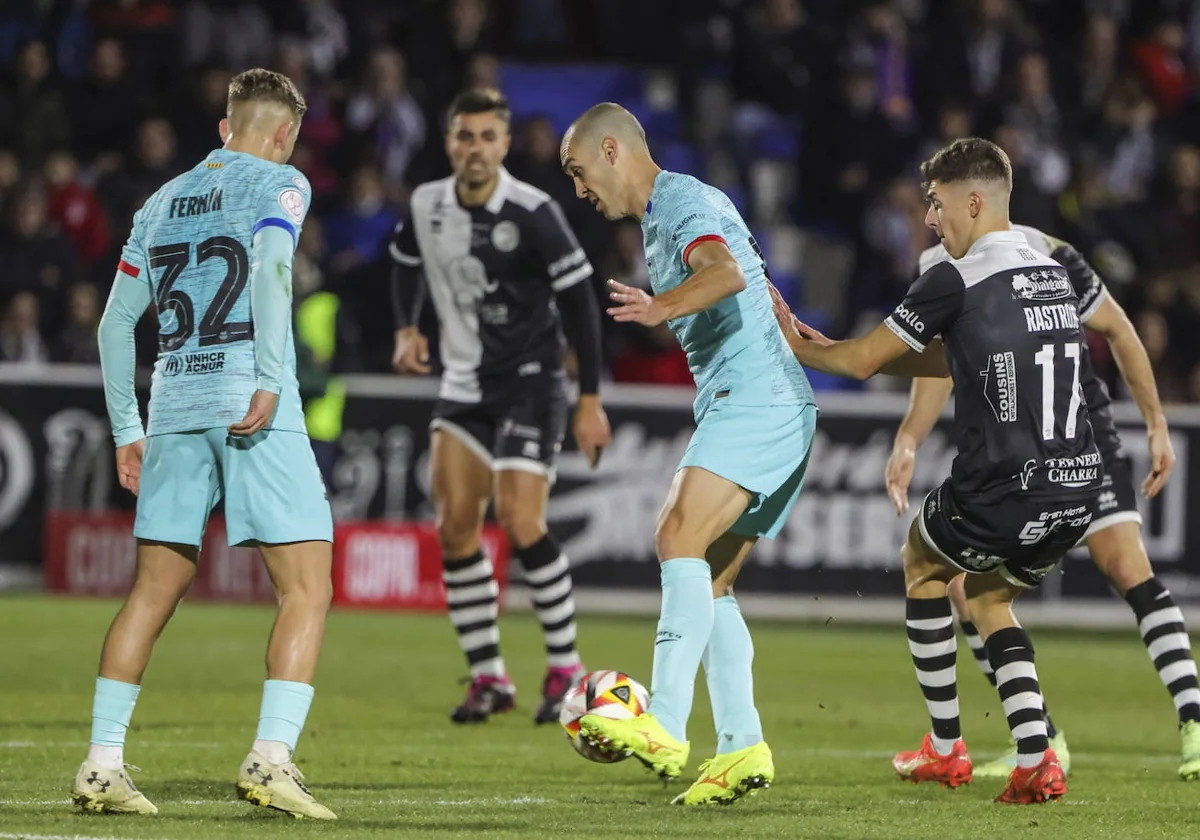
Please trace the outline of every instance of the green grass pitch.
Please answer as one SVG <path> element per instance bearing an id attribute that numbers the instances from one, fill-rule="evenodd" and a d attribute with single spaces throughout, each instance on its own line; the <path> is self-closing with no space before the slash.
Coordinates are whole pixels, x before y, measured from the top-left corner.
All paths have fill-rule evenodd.
<path id="1" fill-rule="evenodd" d="M 503 618 L 503 649 L 519 688 L 518 711 L 483 726 L 454 727 L 446 714 L 461 697 L 464 666 L 444 617 L 340 612 L 330 617 L 315 701 L 297 758 L 317 796 L 341 816 L 335 824 L 303 822 L 235 800 L 233 782 L 254 736 L 270 608 L 186 604 L 163 635 L 146 678 L 127 744 L 126 759 L 144 769 L 134 779 L 161 811 L 157 818 L 84 816 L 68 805 L 68 790 L 87 742 L 92 687 L 99 646 L 117 602 L 24 596 L 0 598 L 0 837 L 128 838 L 375 837 L 632 837 L 983 838 L 1182 838 L 1200 834 L 1200 786 L 1177 779 L 1178 739 L 1171 705 L 1133 628 L 1113 634 L 1035 634 L 1042 682 L 1057 722 L 1066 730 L 1075 762 L 1067 797 L 1058 805 L 1018 807 L 992 804 L 1003 783 L 984 779 L 958 791 L 906 784 L 894 778 L 889 760 L 894 750 L 915 747 L 928 724 L 901 627 L 878 628 L 750 623 L 755 635 L 757 698 L 779 773 L 775 787 L 729 808 L 690 810 L 667 805 L 672 794 L 632 760 L 613 766 L 593 765 L 573 753 L 558 727 L 535 728 L 531 720 L 543 667 L 539 630 L 531 614 Z M 585 617 L 580 620 L 581 651 L 591 668 L 618 668 L 648 682 L 654 625 L 646 618 Z M 977 763 L 1002 751 L 1008 736 L 997 697 L 977 672 L 966 645 L 959 645 L 964 734 Z M 693 772 L 715 743 L 701 676 L 691 725 Z"/>

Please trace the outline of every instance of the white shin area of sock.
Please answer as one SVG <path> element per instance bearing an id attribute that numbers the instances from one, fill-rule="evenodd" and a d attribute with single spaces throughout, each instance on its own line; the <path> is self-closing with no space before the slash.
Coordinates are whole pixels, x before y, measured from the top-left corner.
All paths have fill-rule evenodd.
<path id="1" fill-rule="evenodd" d="M 110 746 L 91 744 L 88 753 L 88 760 L 95 763 L 108 770 L 119 770 L 124 766 L 123 746 Z"/>
<path id="2" fill-rule="evenodd" d="M 275 764 L 287 764 L 291 759 L 291 752 L 287 745 L 281 741 L 269 740 L 256 740 L 253 746 L 253 750 L 266 759 Z"/>

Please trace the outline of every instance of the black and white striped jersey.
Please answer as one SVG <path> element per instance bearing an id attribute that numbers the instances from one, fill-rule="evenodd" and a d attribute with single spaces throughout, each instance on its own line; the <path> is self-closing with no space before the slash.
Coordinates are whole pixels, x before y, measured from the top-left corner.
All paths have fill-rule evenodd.
<path id="1" fill-rule="evenodd" d="M 423 270 L 440 324 L 441 398 L 455 402 L 476 403 L 491 400 L 495 392 L 504 390 L 512 378 L 562 367 L 564 346 L 555 294 L 590 278 L 593 269 L 558 205 L 549 195 L 501 170 L 497 188 L 484 207 L 463 207 L 458 200 L 453 177 L 422 184 L 412 194 L 410 219 L 398 225 L 389 248 L 393 258 L 401 267 Z"/>
<path id="2" fill-rule="evenodd" d="M 936 335 L 944 340 L 955 387 L 955 432 L 959 451 L 950 474 L 957 495 L 986 504 L 1016 495 L 1032 500 L 1067 500 L 1093 496 L 1103 477 L 1101 458 L 1094 439 L 1080 378 L 1086 354 L 1077 294 L 1065 267 L 1031 246 L 1022 232 L 1008 229 L 983 235 L 962 259 L 938 262 L 923 273 L 885 323 L 895 334 L 920 353 Z"/>
<path id="3" fill-rule="evenodd" d="M 1014 224 L 1011 229 L 1021 232 L 1029 243 L 1037 252 L 1051 257 L 1066 269 L 1077 297 L 1080 321 L 1085 324 L 1091 319 L 1108 295 L 1104 283 L 1086 259 L 1069 243 L 1051 236 L 1034 227 Z M 1081 382 L 1096 443 L 1107 462 L 1120 454 L 1121 444 L 1111 409 L 1112 399 L 1108 387 L 1096 373 L 1085 342 L 1085 352 L 1081 364 Z M 923 251 L 919 261 L 919 275 L 923 273 L 935 264 L 951 259 L 941 243 Z"/>

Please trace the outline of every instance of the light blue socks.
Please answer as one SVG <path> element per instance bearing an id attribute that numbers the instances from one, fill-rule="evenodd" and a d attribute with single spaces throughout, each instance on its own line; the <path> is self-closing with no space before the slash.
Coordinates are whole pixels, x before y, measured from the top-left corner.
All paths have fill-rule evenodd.
<path id="1" fill-rule="evenodd" d="M 123 747 L 130 722 L 140 690 L 140 685 L 126 683 L 97 676 L 93 705 L 91 744 L 106 747 Z"/>
<path id="2" fill-rule="evenodd" d="M 311 685 L 300 682 L 268 679 L 264 682 L 261 708 L 256 738 L 257 742 L 272 741 L 284 743 L 290 751 L 294 751 L 298 739 L 304 727 L 314 694 L 314 689 Z"/>
<path id="3" fill-rule="evenodd" d="M 655 645 L 649 710 L 670 735 L 680 741 L 686 741 L 686 725 L 692 706 L 696 673 L 713 628 L 714 613 L 710 566 L 705 560 L 697 558 L 673 558 L 661 563 L 662 603 Z"/>
<path id="4" fill-rule="evenodd" d="M 724 596 L 714 600 L 713 628 L 702 656 L 717 734 L 717 754 L 726 754 L 755 745 L 763 740 L 761 722 L 754 703 L 752 664 L 755 648 L 736 599 L 732 596 Z"/>

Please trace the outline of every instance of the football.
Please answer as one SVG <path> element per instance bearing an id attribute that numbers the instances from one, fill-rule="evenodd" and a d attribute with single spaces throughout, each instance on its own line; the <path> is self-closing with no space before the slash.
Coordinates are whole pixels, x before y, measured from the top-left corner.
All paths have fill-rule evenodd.
<path id="1" fill-rule="evenodd" d="M 617 719 L 632 718 L 645 712 L 649 705 L 649 695 L 645 687 L 624 673 L 611 670 L 599 670 L 587 674 L 564 695 L 560 715 L 560 722 L 568 739 L 579 754 L 592 761 L 603 763 L 614 763 L 625 759 L 628 754 L 590 744 L 580 733 L 580 718 L 589 713 Z"/>

